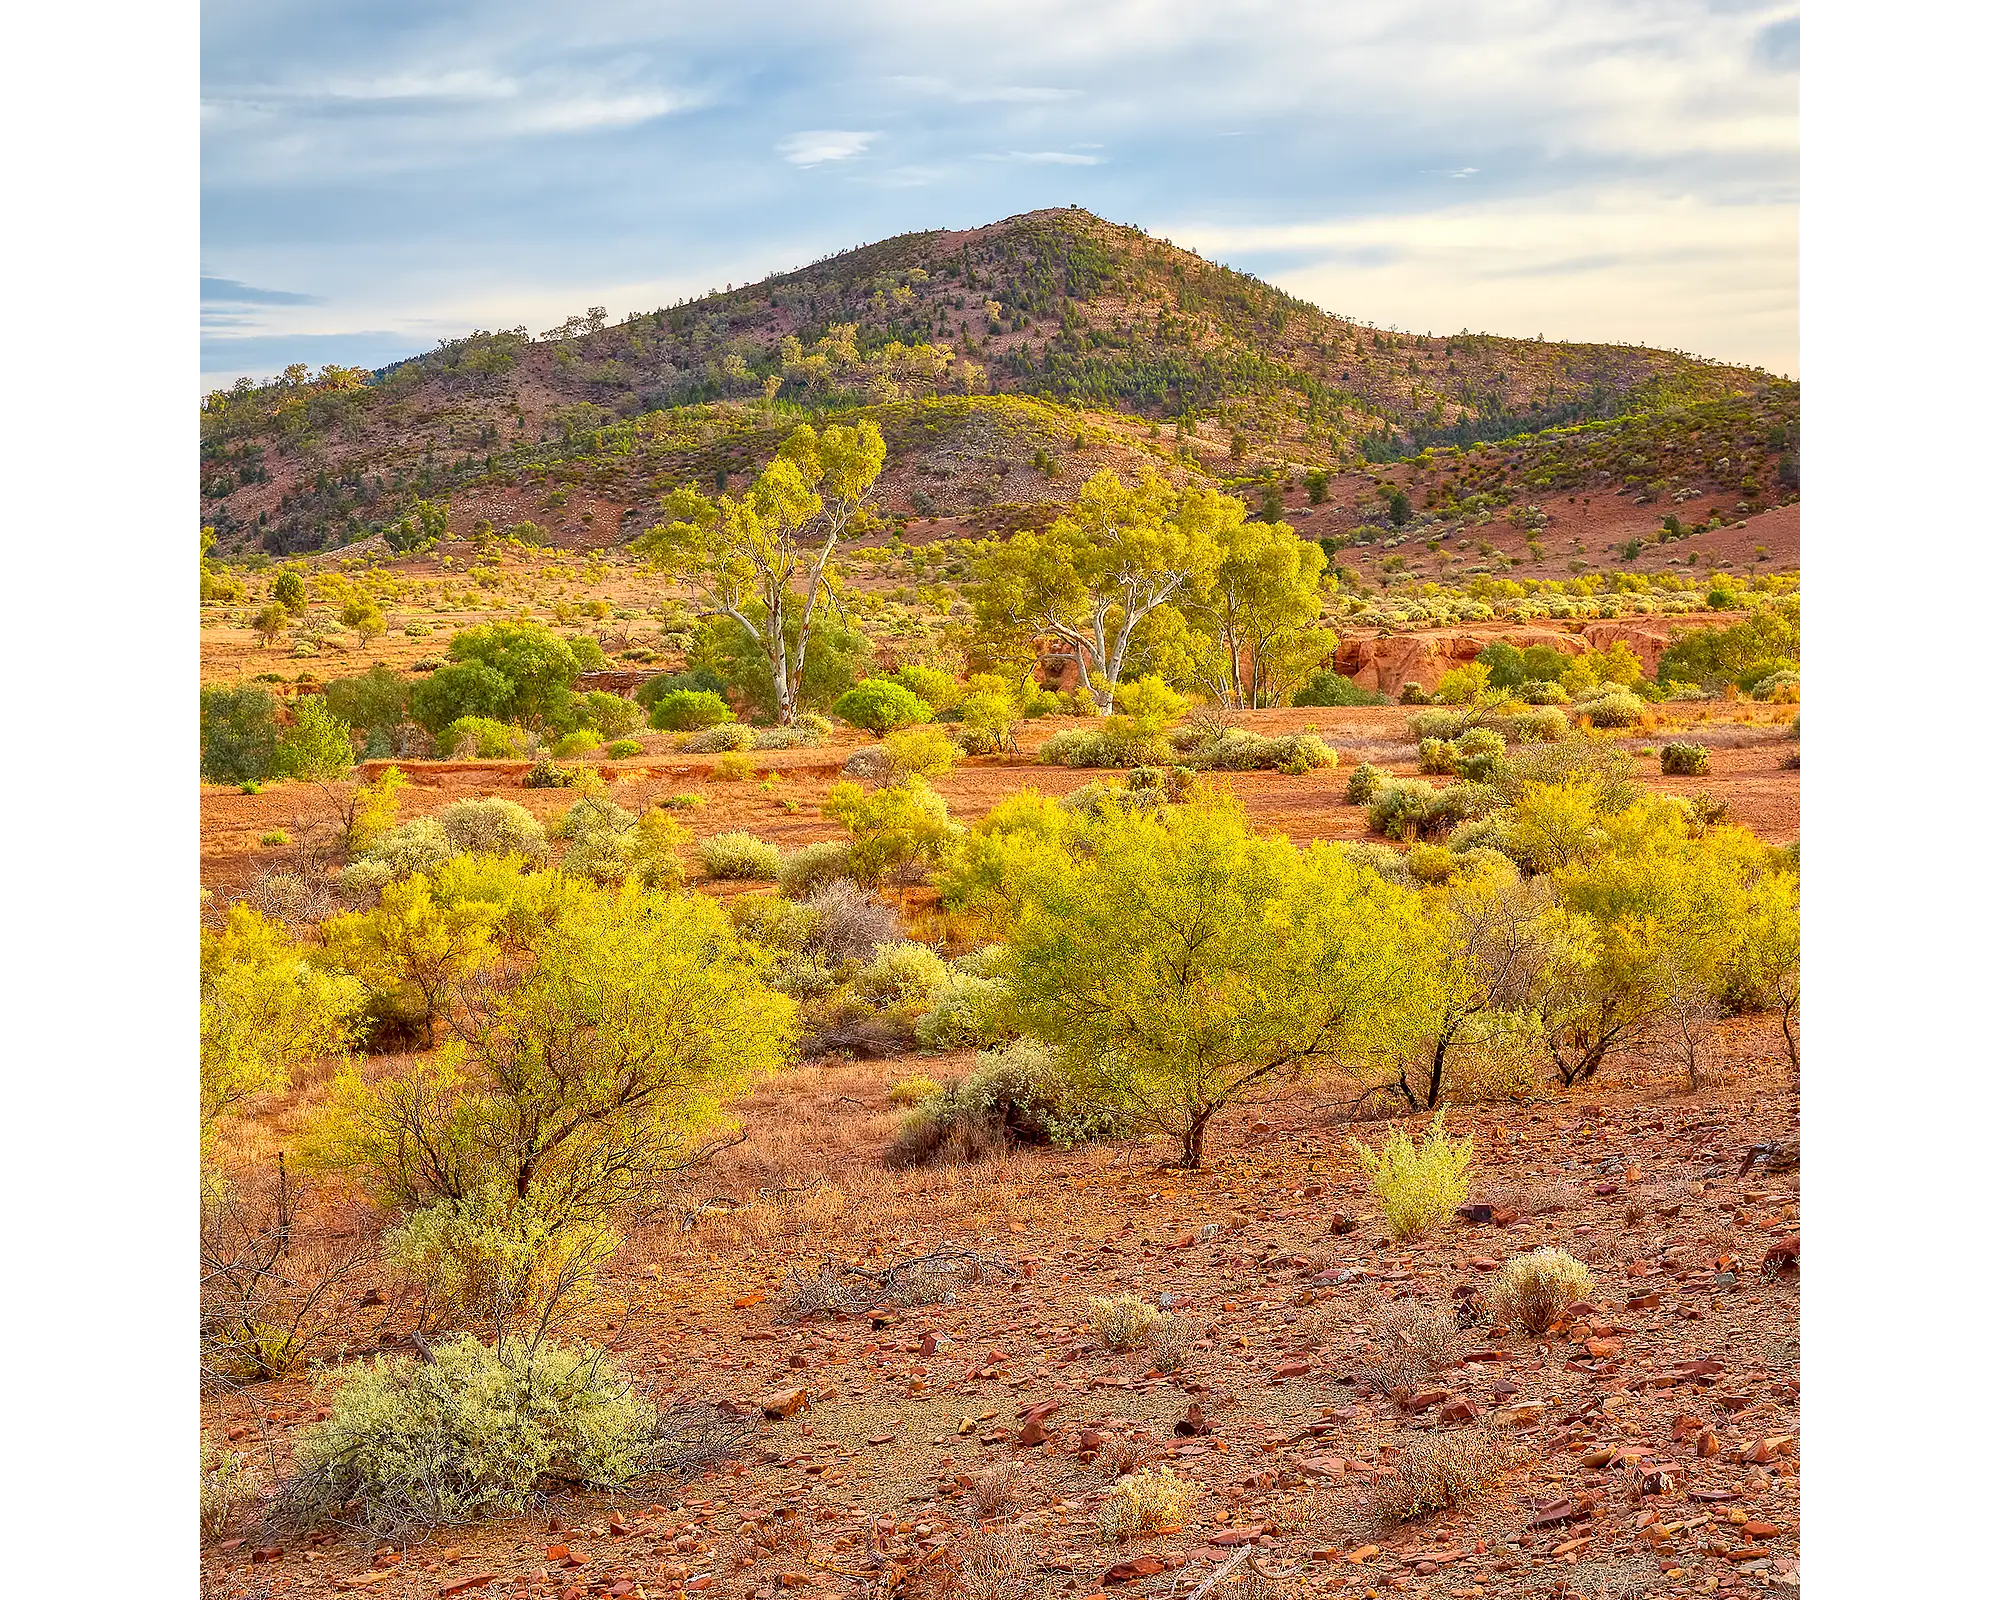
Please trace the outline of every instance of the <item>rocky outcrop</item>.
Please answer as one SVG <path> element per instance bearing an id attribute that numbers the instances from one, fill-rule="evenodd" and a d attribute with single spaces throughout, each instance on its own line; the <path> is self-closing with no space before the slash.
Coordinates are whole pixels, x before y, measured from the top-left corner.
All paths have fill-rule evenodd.
<path id="1" fill-rule="evenodd" d="M 1625 641 L 1650 675 L 1681 619 L 1616 619 L 1544 627 L 1351 635 L 1340 641 L 1333 660 L 1334 669 L 1355 680 L 1361 687 L 1394 696 L 1411 681 L 1430 691 L 1447 671 L 1474 660 L 1481 651 L 1499 641 L 1524 649 L 1540 644 L 1571 655 L 1610 648 L 1614 642 Z"/>

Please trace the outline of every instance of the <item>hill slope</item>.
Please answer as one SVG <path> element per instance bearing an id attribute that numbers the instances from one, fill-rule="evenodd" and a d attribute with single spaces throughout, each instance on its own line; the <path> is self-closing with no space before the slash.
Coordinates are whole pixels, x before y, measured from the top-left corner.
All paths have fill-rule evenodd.
<path id="1" fill-rule="evenodd" d="M 534 338 L 523 329 L 477 333 L 375 374 L 330 369 L 210 396 L 203 414 L 203 514 L 228 547 L 295 552 L 349 543 L 396 521 L 417 497 L 452 499 L 452 519 L 529 520 L 569 542 L 605 542 L 666 484 L 752 471 L 800 416 L 868 406 L 892 436 L 886 503 L 912 515 L 1015 508 L 997 524 L 1032 520 L 1096 466 L 1154 463 L 1241 481 L 1313 466 L 1335 469 L 1595 420 L 1732 405 L 1758 411 L 1762 474 L 1778 488 L 1777 456 L 1796 447 L 1796 386 L 1755 371 L 1640 347 L 1392 333 L 1329 314 L 1262 282 L 1078 209 L 1030 213 L 974 230 L 904 234 L 783 275 L 611 324 L 598 311 Z M 1619 478 L 1665 480 L 1678 442 L 1654 427 L 1615 463 Z M 590 517 L 562 512 L 579 475 L 593 500 Z"/>

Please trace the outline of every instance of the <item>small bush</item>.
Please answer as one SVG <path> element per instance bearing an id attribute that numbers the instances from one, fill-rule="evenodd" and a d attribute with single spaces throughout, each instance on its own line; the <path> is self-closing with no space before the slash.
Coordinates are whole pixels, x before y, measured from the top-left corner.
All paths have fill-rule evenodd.
<path id="1" fill-rule="evenodd" d="M 930 778 L 949 774 L 958 756 L 957 746 L 943 728 L 926 724 L 892 731 L 884 739 L 882 747 L 897 779 L 912 776 Z"/>
<path id="2" fill-rule="evenodd" d="M 1365 805 L 1372 800 L 1389 775 L 1385 770 L 1368 763 L 1362 763 L 1350 774 L 1344 795 L 1348 804 Z"/>
<path id="3" fill-rule="evenodd" d="M 1337 766 L 1338 755 L 1312 731 L 1266 738 L 1241 728 L 1230 727 L 1213 736 L 1191 728 L 1178 730 L 1171 742 L 1187 765 L 1196 769 L 1238 771 L 1275 770 L 1299 777 L 1310 771 Z"/>
<path id="4" fill-rule="evenodd" d="M 909 690 L 935 712 L 946 711 L 958 705 L 966 691 L 950 674 L 939 669 L 912 664 L 901 667 L 891 680 Z"/>
<path id="5" fill-rule="evenodd" d="M 900 923 L 895 910 L 846 877 L 839 877 L 817 886 L 805 897 L 803 904 L 819 921 L 813 945 L 822 954 L 836 963 L 872 961 L 878 949 L 900 940 Z"/>
<path id="6" fill-rule="evenodd" d="M 1333 670 L 1326 670 L 1313 675 L 1294 696 L 1292 704 L 1297 707 L 1345 707 L 1387 704 L 1389 698 L 1377 691 L 1364 688 L 1352 678 Z"/>
<path id="7" fill-rule="evenodd" d="M 1453 746 L 1453 763 L 1456 776 L 1466 780 L 1481 783 L 1491 783 L 1498 772 L 1506 753 L 1506 741 L 1500 734 L 1488 728 L 1473 727 L 1458 737 Z"/>
<path id="8" fill-rule="evenodd" d="M 1146 1300 L 1127 1292 L 1114 1297 L 1093 1297 L 1089 1302 L 1091 1326 L 1106 1350 L 1127 1351 L 1143 1342 L 1162 1314 Z"/>
<path id="9" fill-rule="evenodd" d="M 562 788 L 572 787 L 577 783 L 580 772 L 580 768 L 563 766 L 545 756 L 535 762 L 523 779 L 523 787 L 531 789 Z"/>
<path id="10" fill-rule="evenodd" d="M 917 1044 L 928 1051 L 997 1045 L 1006 1035 L 997 1017 L 998 1004 L 1005 994 L 1005 986 L 997 980 L 953 969 L 932 1000 L 929 1010 L 915 1022 L 913 1031 Z"/>
<path id="11" fill-rule="evenodd" d="M 1147 1331 L 1146 1340 L 1154 1355 L 1155 1364 L 1161 1372 L 1174 1372 L 1181 1368 L 1201 1333 L 1201 1325 L 1191 1319 L 1162 1314 Z"/>
<path id="12" fill-rule="evenodd" d="M 1100 730 L 1087 728 L 1060 730 L 1045 740 L 1037 751 L 1037 759 L 1044 764 L 1058 765 L 1076 768 L 1089 767 L 1105 767 L 1114 765 L 1109 745 Z"/>
<path id="13" fill-rule="evenodd" d="M 697 847 L 697 854 L 706 874 L 716 879 L 773 881 L 777 879 L 782 865 L 782 853 L 776 845 L 743 831 L 732 831 L 701 840 Z"/>
<path id="14" fill-rule="evenodd" d="M 1588 716 L 1593 726 L 1608 728 L 1621 728 L 1635 726 L 1641 722 L 1645 714 L 1645 702 L 1629 690 L 1611 688 L 1577 703 L 1579 711 Z"/>
<path id="15" fill-rule="evenodd" d="M 1496 1275 L 1489 1293 L 1489 1302 L 1501 1319 L 1517 1322 L 1528 1334 L 1538 1336 L 1549 1329 L 1571 1305 L 1589 1296 L 1595 1280 L 1587 1267 L 1565 1251 L 1552 1246 L 1545 1246 L 1509 1259 Z"/>
<path id="16" fill-rule="evenodd" d="M 649 719 L 651 727 L 664 731 L 689 732 L 702 730 L 734 722 L 734 714 L 719 694 L 708 691 L 677 689 L 660 696 L 652 705 Z"/>
<path id="17" fill-rule="evenodd" d="M 595 728 L 582 728 L 563 735 L 551 749 L 551 754 L 558 759 L 574 759 L 584 756 L 597 749 L 603 742 L 601 734 Z"/>
<path id="18" fill-rule="evenodd" d="M 518 759 L 528 752 L 530 737 L 525 730 L 490 717 L 466 716 L 455 719 L 446 726 L 437 741 L 439 750 L 450 759 Z"/>
<path id="19" fill-rule="evenodd" d="M 1407 720 L 1407 727 L 1411 736 L 1420 742 L 1432 740 L 1453 741 L 1472 724 L 1472 713 L 1456 708 L 1437 708 L 1415 712 Z"/>
<path id="20" fill-rule="evenodd" d="M 600 1349 L 507 1341 L 495 1349 L 468 1335 L 434 1347 L 426 1359 L 387 1354 L 351 1369 L 328 1403 L 328 1416 L 298 1436 L 294 1473 L 280 1492 L 280 1511 L 297 1524 L 314 1525 L 343 1514 L 374 1533 L 388 1533 L 412 1524 L 446 1526 L 524 1510 L 542 1485 L 607 1486 L 624 1483 L 647 1468 L 657 1419 L 653 1408 L 639 1397 Z"/>
<path id="21" fill-rule="evenodd" d="M 1369 1490 L 1369 1501 L 1377 1517 L 1384 1523 L 1400 1523 L 1462 1504 L 1509 1465 L 1510 1452 L 1490 1426 L 1428 1436 L 1413 1433 L 1400 1439 L 1395 1474 L 1375 1479 Z"/>
<path id="22" fill-rule="evenodd" d="M 1565 738 L 1571 732 L 1568 716 L 1555 704 L 1536 706 L 1534 710 L 1495 714 L 1482 718 L 1481 724 L 1511 744 L 1547 743 Z"/>
<path id="23" fill-rule="evenodd" d="M 833 726 L 830 720 L 815 713 L 803 713 L 792 725 L 754 729 L 754 748 L 758 750 L 820 748 L 830 743 Z"/>
<path id="24" fill-rule="evenodd" d="M 1037 1041 L 1019 1040 L 1005 1047 L 981 1052 L 973 1072 L 961 1083 L 951 1084 L 907 1115 L 884 1155 L 887 1165 L 897 1169 L 950 1161 L 975 1161 L 1004 1152 L 1013 1143 L 1069 1147 L 1095 1139 L 1121 1136 L 1131 1125 L 1121 1110 L 1079 1092 L 1059 1068 L 1054 1053 Z"/>
<path id="25" fill-rule="evenodd" d="M 642 745 L 630 739 L 619 739 L 611 742 L 604 747 L 603 752 L 604 757 L 611 760 L 620 760 L 639 755 L 644 751 Z"/>
<path id="26" fill-rule="evenodd" d="M 807 844 L 783 859 L 776 880 L 779 892 L 789 899 L 803 899 L 834 880 L 848 878 L 852 845 L 844 841 L 830 840 Z"/>
<path id="27" fill-rule="evenodd" d="M 547 855 L 549 839 L 541 823 L 522 805 L 504 798 L 458 800 L 437 811 L 434 820 L 456 853 L 491 855 L 515 854 L 538 861 Z"/>
<path id="28" fill-rule="evenodd" d="M 251 684 L 231 688 L 205 687 L 200 694 L 201 776 L 208 781 L 239 784 L 259 781 L 270 775 L 278 745 L 276 703 L 269 691 Z"/>
<path id="29" fill-rule="evenodd" d="M 933 1079 L 920 1073 L 893 1083 L 887 1096 L 892 1104 L 903 1106 L 915 1105 L 942 1093 L 943 1086 Z"/>
<path id="30" fill-rule="evenodd" d="M 747 755 L 737 752 L 731 752 L 717 756 L 710 769 L 710 777 L 717 781 L 734 782 L 749 781 L 754 775 L 754 767 Z"/>
<path id="31" fill-rule="evenodd" d="M 222 1536 L 232 1515 L 249 1497 L 250 1488 L 244 1456 L 220 1445 L 204 1430 L 201 1435 L 199 1523 L 203 1541 L 212 1541 Z"/>
<path id="32" fill-rule="evenodd" d="M 749 751 L 755 744 L 755 730 L 737 723 L 718 725 L 682 736 L 677 746 L 683 752 L 695 754 L 708 754 Z"/>
<path id="33" fill-rule="evenodd" d="M 833 705 L 833 713 L 851 724 L 881 734 L 899 728 L 931 721 L 933 708 L 900 683 L 887 679 L 872 678 L 864 680 L 840 696 Z"/>
<path id="34" fill-rule="evenodd" d="M 442 1200 L 416 1210 L 383 1237 L 384 1258 L 393 1272 L 423 1293 L 431 1312 L 470 1316 L 483 1324 L 517 1315 L 535 1321 L 560 1300 L 591 1297 L 595 1289 L 594 1272 L 618 1248 L 618 1234 L 601 1224 L 557 1223 L 537 1208 L 497 1186 L 457 1200 Z"/>
<path id="35" fill-rule="evenodd" d="M 1660 764 L 1663 775 L 1676 776 L 1699 776 L 1708 774 L 1710 753 L 1706 747 L 1698 743 L 1673 742 L 1663 746 L 1660 751 Z"/>
<path id="36" fill-rule="evenodd" d="M 1151 1533 L 1162 1533 L 1182 1526 L 1198 1491 L 1198 1485 L 1176 1476 L 1168 1466 L 1161 1466 L 1131 1473 L 1117 1480 L 1103 1506 L 1101 1528 L 1107 1541 L 1121 1541 Z"/>
<path id="37" fill-rule="evenodd" d="M 1781 670 L 1758 679 L 1748 691 L 1753 699 L 1765 702 L 1788 704 L 1799 704 L 1801 680 L 1800 675 L 1796 670 Z"/>
<path id="38" fill-rule="evenodd" d="M 1422 706 L 1431 704 L 1431 696 L 1417 681 L 1407 681 L 1402 685 L 1398 698 L 1398 704 Z"/>
<path id="39" fill-rule="evenodd" d="M 861 999 L 879 1008 L 906 1007 L 929 1008 L 948 983 L 951 974 L 943 959 L 927 946 L 906 940 L 880 945 L 868 967 L 855 979 L 855 990 Z"/>
<path id="40" fill-rule="evenodd" d="M 1400 1127 L 1392 1128 L 1379 1153 L 1356 1140 L 1349 1145 L 1376 1189 L 1392 1235 L 1400 1240 L 1424 1233 L 1450 1217 L 1469 1192 L 1468 1170 L 1475 1156 L 1475 1142 L 1470 1138 L 1455 1142 L 1448 1137 L 1440 1109 L 1420 1146 Z"/>
<path id="41" fill-rule="evenodd" d="M 1420 772 L 1427 775 L 1453 776 L 1456 772 L 1456 746 L 1453 742 L 1433 737 L 1420 740 L 1418 747 L 1418 764 Z"/>
<path id="42" fill-rule="evenodd" d="M 1386 779 L 1377 786 L 1367 808 L 1367 824 L 1370 831 L 1394 838 L 1410 839 L 1418 836 L 1427 826 L 1438 797 L 1432 786 L 1420 780 Z"/>

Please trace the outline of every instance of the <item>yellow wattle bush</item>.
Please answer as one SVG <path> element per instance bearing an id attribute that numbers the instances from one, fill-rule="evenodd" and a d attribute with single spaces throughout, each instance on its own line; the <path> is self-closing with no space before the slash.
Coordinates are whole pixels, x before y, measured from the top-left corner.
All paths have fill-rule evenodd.
<path id="1" fill-rule="evenodd" d="M 1424 1233 L 1452 1215 L 1469 1193 L 1468 1171 L 1476 1154 L 1474 1140 L 1452 1141 L 1445 1132 L 1443 1110 L 1439 1111 L 1421 1144 L 1415 1143 L 1401 1127 L 1393 1128 L 1379 1152 L 1353 1139 L 1349 1144 L 1377 1191 L 1392 1235 L 1400 1240 Z"/>

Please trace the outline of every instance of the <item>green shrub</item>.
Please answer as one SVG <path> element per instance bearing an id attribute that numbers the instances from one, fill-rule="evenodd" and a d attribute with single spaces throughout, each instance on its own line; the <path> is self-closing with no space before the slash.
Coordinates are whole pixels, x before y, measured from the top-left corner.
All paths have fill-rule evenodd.
<path id="1" fill-rule="evenodd" d="M 728 686 L 727 679 L 709 667 L 697 667 L 678 674 L 663 673 L 642 682 L 634 692 L 634 699 L 641 708 L 650 711 L 662 698 L 677 691 L 710 693 L 720 696 Z"/>
<path id="2" fill-rule="evenodd" d="M 932 708 L 904 685 L 889 679 L 871 678 L 864 680 L 840 696 L 833 704 L 833 713 L 853 725 L 881 734 L 894 729 L 931 721 Z"/>
<path id="3" fill-rule="evenodd" d="M 589 1299 L 595 1292 L 595 1271 L 616 1252 L 620 1237 L 603 1223 L 559 1222 L 502 1186 L 493 1185 L 460 1199 L 443 1199 L 415 1210 L 383 1237 L 384 1258 L 391 1270 L 425 1297 L 430 1313 L 471 1318 L 488 1325 L 520 1318 L 534 1324 L 561 1301 Z"/>
<path id="4" fill-rule="evenodd" d="M 299 780 L 333 781 L 346 776 L 353 766 L 354 756 L 350 726 L 333 713 L 322 696 L 309 695 L 292 703 L 292 723 L 280 736 L 271 766 L 272 775 Z"/>
<path id="5" fill-rule="evenodd" d="M 529 736 L 524 730 L 489 717 L 466 716 L 449 723 L 438 740 L 440 753 L 451 759 L 518 759 L 527 753 Z"/>
<path id="6" fill-rule="evenodd" d="M 208 781 L 222 783 L 259 782 L 271 774 L 278 747 L 276 704 L 268 690 L 252 685 L 205 688 L 200 693 L 201 776 Z"/>
<path id="7" fill-rule="evenodd" d="M 1346 801 L 1350 804 L 1364 805 L 1371 801 L 1382 784 L 1389 776 L 1385 770 L 1368 763 L 1362 763 L 1355 768 L 1349 777 L 1345 792 Z"/>
<path id="8" fill-rule="evenodd" d="M 1476 727 L 1468 730 L 1455 741 L 1453 761 L 1455 774 L 1462 779 L 1489 784 L 1496 776 L 1506 753 L 1506 741 L 1500 734 L 1488 728 Z"/>
<path id="9" fill-rule="evenodd" d="M 506 1340 L 497 1349 L 467 1335 L 433 1347 L 425 1358 L 386 1354 L 348 1372 L 328 1403 L 328 1417 L 297 1435 L 293 1474 L 281 1490 L 279 1506 L 286 1519 L 305 1526 L 347 1516 L 381 1534 L 416 1523 L 443 1527 L 525 1510 L 543 1486 L 605 1487 L 624 1483 L 648 1468 L 658 1418 L 600 1349 Z"/>
<path id="10" fill-rule="evenodd" d="M 754 776 L 754 768 L 747 756 L 736 751 L 719 755 L 711 766 L 709 776 L 716 781 L 737 782 L 747 781 Z"/>
<path id="11" fill-rule="evenodd" d="M 1660 749 L 1660 764 L 1663 775 L 1676 776 L 1691 776 L 1706 775 L 1709 771 L 1710 750 L 1701 744 L 1689 742 L 1670 742 Z"/>
<path id="12" fill-rule="evenodd" d="M 1785 668 L 1758 678 L 1747 690 L 1753 699 L 1760 701 L 1792 704 L 1797 703 L 1800 697 L 1801 678 L 1797 670 Z"/>
<path id="13" fill-rule="evenodd" d="M 999 980 L 953 969 L 935 995 L 928 1011 L 915 1022 L 914 1037 L 923 1049 L 935 1051 L 996 1045 L 1007 1035 L 997 1012 L 1006 988 Z"/>
<path id="14" fill-rule="evenodd" d="M 734 715 L 720 695 L 709 691 L 673 690 L 658 698 L 651 707 L 649 721 L 653 728 L 666 731 L 692 732 L 733 722 Z"/>
<path id="15" fill-rule="evenodd" d="M 643 751 L 643 746 L 638 742 L 628 739 L 617 739 L 604 746 L 603 755 L 609 760 L 621 760 L 640 755 Z"/>
<path id="16" fill-rule="evenodd" d="M 749 751 L 755 746 L 755 732 L 750 727 L 734 723 L 718 725 L 682 736 L 677 747 L 685 753 L 706 754 Z"/>
<path id="17" fill-rule="evenodd" d="M 1402 1241 L 1427 1231 L 1452 1216 L 1469 1191 L 1468 1171 L 1475 1156 L 1475 1142 L 1470 1138 L 1455 1142 L 1447 1136 L 1441 1109 L 1419 1145 L 1399 1126 L 1392 1129 L 1379 1152 L 1353 1139 L 1349 1146 L 1379 1195 L 1392 1236 Z"/>
<path id="18" fill-rule="evenodd" d="M 1370 831 L 1394 838 L 1407 839 L 1417 837 L 1427 825 L 1437 800 L 1436 790 L 1420 779 L 1390 779 L 1380 782 L 1368 804 L 1367 825 Z"/>
<path id="19" fill-rule="evenodd" d="M 1420 742 L 1427 740 L 1452 741 L 1473 724 L 1472 713 L 1462 708 L 1438 708 L 1415 712 L 1409 717 L 1406 724 L 1411 737 Z"/>
<path id="20" fill-rule="evenodd" d="M 904 665 L 890 680 L 907 689 L 925 703 L 933 713 L 947 711 L 958 705 L 966 691 L 947 671 L 918 665 Z"/>
<path id="21" fill-rule="evenodd" d="M 1351 678 L 1335 670 L 1329 669 L 1313 675 L 1294 695 L 1292 704 L 1297 707 L 1344 707 L 1387 704 L 1389 698 L 1378 691 L 1367 689 Z"/>
<path id="22" fill-rule="evenodd" d="M 773 881 L 779 876 L 783 855 L 777 846 L 746 832 L 736 831 L 716 835 L 701 841 L 696 849 L 705 873 L 711 878 Z"/>
<path id="23" fill-rule="evenodd" d="M 1338 756 L 1315 732 L 1308 730 L 1295 734 L 1266 737 L 1236 726 L 1215 733 L 1185 728 L 1176 731 L 1170 741 L 1185 764 L 1194 769 L 1235 771 L 1274 770 L 1297 776 L 1315 770 L 1337 766 Z"/>
<path id="24" fill-rule="evenodd" d="M 1107 767 L 1113 765 L 1108 746 L 1100 728 L 1061 729 L 1042 742 L 1036 757 L 1042 763 L 1076 768 L 1091 767 Z"/>
<path id="25" fill-rule="evenodd" d="M 855 980 L 855 989 L 860 998 L 877 1008 L 910 1007 L 929 1009 L 947 985 L 951 973 L 942 958 L 928 946 L 908 941 L 900 941 L 880 946 L 868 966 Z"/>
<path id="26" fill-rule="evenodd" d="M 597 749 L 603 742 L 602 735 L 594 728 L 576 729 L 564 735 L 552 746 L 551 754 L 558 759 L 572 759 L 584 756 Z"/>
<path id="27" fill-rule="evenodd" d="M 1420 740 L 1417 747 L 1419 771 L 1424 774 L 1449 776 L 1456 775 L 1456 743 L 1438 738 L 1432 737 Z"/>
<path id="28" fill-rule="evenodd" d="M 1570 696 L 1560 683 L 1548 680 L 1535 680 L 1523 684 L 1517 692 L 1520 699 L 1532 706 L 1558 706 L 1569 703 Z"/>
<path id="29" fill-rule="evenodd" d="M 806 748 L 820 748 L 830 743 L 834 725 L 829 719 L 816 713 L 806 712 L 798 716 L 793 724 L 754 729 L 753 748 L 760 750 Z"/>
<path id="30" fill-rule="evenodd" d="M 1577 701 L 1578 710 L 1589 717 L 1593 727 L 1620 728 L 1635 726 L 1643 720 L 1645 713 L 1645 702 L 1629 690 L 1617 687 L 1599 686 L 1598 690 Z"/>
<path id="31" fill-rule="evenodd" d="M 1398 698 L 1398 703 L 1405 705 L 1425 706 L 1431 703 L 1431 696 L 1417 681 L 1407 681 L 1402 685 Z"/>
<path id="32" fill-rule="evenodd" d="M 999 1154 L 1014 1143 L 1068 1147 L 1096 1139 L 1120 1137 L 1131 1128 L 1124 1112 L 1078 1094 L 1047 1045 L 1022 1039 L 1010 1045 L 980 1053 L 973 1072 L 908 1113 L 885 1154 L 886 1164 L 896 1168 L 981 1159 Z"/>
<path id="33" fill-rule="evenodd" d="M 804 845 L 784 858 L 777 875 L 778 890 L 786 899 L 803 900 L 828 882 L 850 877 L 852 845 L 848 841 L 828 840 Z"/>
<path id="34" fill-rule="evenodd" d="M 563 788 L 575 786 L 580 776 L 580 769 L 575 767 L 564 767 L 546 756 L 535 762 L 523 779 L 523 787 L 531 789 Z"/>
<path id="35" fill-rule="evenodd" d="M 844 780 L 834 785 L 823 808 L 823 814 L 847 827 L 854 840 L 850 856 L 851 874 L 858 883 L 873 884 L 895 876 L 933 871 L 944 863 L 962 831 L 950 820 L 945 802 L 921 779 L 913 778 L 904 783 L 865 792 L 859 784 Z"/>

